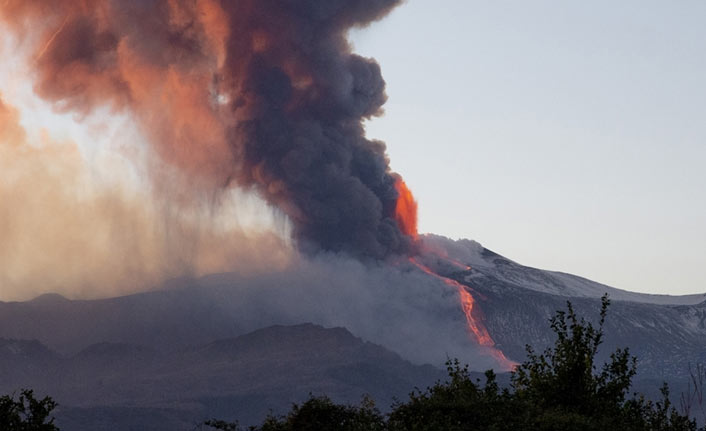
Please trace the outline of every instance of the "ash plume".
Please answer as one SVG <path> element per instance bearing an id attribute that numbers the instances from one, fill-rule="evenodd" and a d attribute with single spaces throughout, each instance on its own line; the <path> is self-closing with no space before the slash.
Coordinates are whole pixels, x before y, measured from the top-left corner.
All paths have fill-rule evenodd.
<path id="1" fill-rule="evenodd" d="M 282 210 L 291 220 L 295 239 L 301 249 L 343 252 L 362 258 L 379 258 L 409 251 L 412 241 L 395 220 L 398 175 L 390 171 L 384 143 L 366 139 L 362 121 L 379 114 L 386 98 L 379 66 L 372 60 L 353 54 L 345 36 L 350 28 L 369 24 L 390 12 L 402 0 L 222 0 L 59 0 L 48 2 L 33 0 L 6 0 L 0 7 L 0 17 L 31 50 L 35 72 L 35 91 L 58 109 L 84 114 L 103 106 L 132 114 L 160 157 L 206 188 L 223 189 L 233 184 L 254 189 L 269 202 Z"/>
<path id="2" fill-rule="evenodd" d="M 417 236 L 416 201 L 400 176 L 391 170 L 384 143 L 366 138 L 363 122 L 380 114 L 387 95 L 378 63 L 353 53 L 347 38 L 349 30 L 381 19 L 403 0 L 20 0 L 6 0 L 0 4 L 0 57 L 7 58 L 7 44 L 23 57 L 27 72 L 17 82 L 34 84 L 32 95 L 83 124 L 98 116 L 110 124 L 114 118 L 126 118 L 137 137 L 126 152 L 137 166 L 138 188 L 122 188 L 131 183 L 130 174 L 117 182 L 117 189 L 88 189 L 81 151 L 92 142 L 57 146 L 52 139 L 37 147 L 25 139 L 37 130 L 23 129 L 17 113 L 0 105 L 0 121 L 8 124 L 0 133 L 0 176 L 15 175 L 18 181 L 6 187 L 0 182 L 0 239 L 0 287 L 9 286 L 17 292 L 0 292 L 0 297 L 25 297 L 35 290 L 66 292 L 64 285 L 77 286 L 79 296 L 103 296 L 113 291 L 136 291 L 169 278 L 232 271 L 266 283 L 250 293 L 251 302 L 238 295 L 247 322 L 268 314 L 273 321 L 312 319 L 328 324 L 343 324 L 365 337 L 382 342 L 416 361 L 440 361 L 446 353 L 504 359 L 479 319 L 471 292 L 458 282 L 438 274 L 419 258 L 425 247 Z M 214 215 L 232 215 L 218 206 L 221 198 L 235 191 L 261 197 L 270 205 L 266 208 L 281 224 L 281 236 L 269 231 L 253 236 L 236 222 L 215 226 Z M 22 101 L 23 93 L 0 81 L 0 88 Z M 33 165 L 36 176 L 21 167 Z M 19 103 L 26 120 L 27 103 Z M 113 283 L 97 292 L 95 285 Z M 469 328 L 476 343 L 468 344 Z M 424 345 L 436 353 L 420 351 Z"/>

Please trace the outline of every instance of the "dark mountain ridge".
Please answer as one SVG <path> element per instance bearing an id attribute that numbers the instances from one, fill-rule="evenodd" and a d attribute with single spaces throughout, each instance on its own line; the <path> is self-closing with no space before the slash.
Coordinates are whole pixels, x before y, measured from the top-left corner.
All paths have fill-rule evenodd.
<path id="1" fill-rule="evenodd" d="M 104 418 L 122 410 L 124 417 L 111 425 L 124 429 L 134 425 L 148 429 L 192 429 L 194 424 L 213 416 L 237 419 L 245 423 L 259 421 L 268 411 L 285 412 L 294 401 L 303 401 L 310 393 L 325 394 L 340 402 L 358 402 L 363 394 L 368 394 L 385 406 L 391 404 L 394 397 L 402 398 L 416 386 L 427 386 L 445 375 L 435 367 L 414 365 L 382 347 L 362 340 L 343 328 L 325 328 L 309 323 L 294 326 L 272 326 L 234 338 L 223 339 L 170 352 L 158 351 L 132 344 L 101 343 L 92 345 L 72 357 L 63 357 L 34 341 L 0 339 L 0 393 L 11 393 L 22 387 L 33 387 L 37 393 L 48 393 L 59 402 L 58 422 L 65 431 L 99 429 Z M 161 424 L 156 420 L 166 413 L 171 419 Z M 144 422 L 130 425 L 134 415 Z"/>

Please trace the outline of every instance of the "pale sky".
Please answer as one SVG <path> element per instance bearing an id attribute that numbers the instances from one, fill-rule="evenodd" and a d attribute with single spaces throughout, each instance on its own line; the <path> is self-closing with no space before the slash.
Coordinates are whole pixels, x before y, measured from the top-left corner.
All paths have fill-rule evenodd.
<path id="1" fill-rule="evenodd" d="M 389 88 L 385 116 L 368 124 L 368 136 L 386 141 L 394 169 L 402 174 L 419 200 L 420 230 L 457 238 L 472 238 L 498 253 L 526 265 L 572 273 L 627 290 L 673 294 L 706 292 L 706 7 L 706 0 L 538 1 L 410 0 L 380 23 L 351 35 L 357 52 L 378 59 Z"/>

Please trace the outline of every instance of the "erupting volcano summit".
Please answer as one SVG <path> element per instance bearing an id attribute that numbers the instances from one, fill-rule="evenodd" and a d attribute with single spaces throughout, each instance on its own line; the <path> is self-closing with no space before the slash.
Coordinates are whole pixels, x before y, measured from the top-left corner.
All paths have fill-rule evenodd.
<path id="1" fill-rule="evenodd" d="M 435 273 L 412 257 L 421 251 L 417 235 L 417 203 L 400 175 L 391 171 L 384 143 L 366 138 L 362 121 L 381 114 L 386 97 L 384 81 L 376 61 L 354 54 L 346 37 L 350 28 L 365 26 L 389 13 L 402 0 L 357 0 L 335 1 L 307 0 L 165 0 L 143 1 L 105 0 L 58 0 L 50 2 L 7 0 L 0 9 L 0 19 L 31 47 L 36 93 L 62 111 L 85 114 L 107 107 L 134 119 L 156 155 L 210 193 L 229 189 L 233 185 L 254 191 L 289 217 L 297 247 L 305 252 L 332 251 L 367 261 L 396 257 L 409 258 L 420 269 L 456 288 L 472 334 L 480 346 L 492 347 L 494 343 L 479 318 L 468 288 Z"/>
<path id="2" fill-rule="evenodd" d="M 36 92 L 64 110 L 84 113 L 105 105 L 134 115 L 162 159 L 217 189 L 235 183 L 242 187 L 254 187 L 265 199 L 285 212 L 294 225 L 294 234 L 301 249 L 341 251 L 360 257 L 377 258 L 409 252 L 411 220 L 396 221 L 400 176 L 391 172 L 383 143 L 365 138 L 362 120 L 379 114 L 386 99 L 384 82 L 377 62 L 354 54 L 346 38 L 349 28 L 364 26 L 388 14 L 401 0 L 294 1 L 264 0 L 221 1 L 215 0 L 166 1 L 64 0 L 48 2 L 8 0 L 0 10 L 2 20 L 18 34 L 31 34 L 37 75 Z"/>

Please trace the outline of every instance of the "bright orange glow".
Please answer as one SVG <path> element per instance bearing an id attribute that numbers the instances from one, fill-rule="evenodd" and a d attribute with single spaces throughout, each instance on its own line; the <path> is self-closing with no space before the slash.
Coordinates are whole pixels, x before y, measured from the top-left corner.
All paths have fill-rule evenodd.
<path id="1" fill-rule="evenodd" d="M 458 292 L 463 312 L 466 318 L 467 326 L 474 339 L 478 344 L 487 348 L 490 355 L 495 358 L 503 369 L 508 370 L 512 370 L 518 364 L 506 358 L 502 351 L 495 347 L 495 343 L 478 315 L 478 311 L 475 307 L 475 300 L 469 291 L 471 289 L 450 278 L 438 274 L 431 269 L 414 258 L 409 258 L 410 262 L 429 275 L 439 279 L 449 286 L 456 288 Z"/>
<path id="2" fill-rule="evenodd" d="M 417 203 L 414 197 L 404 181 L 399 177 L 394 185 L 399 195 L 396 203 L 395 212 L 395 218 L 402 232 L 407 235 L 416 238 L 417 236 Z"/>

